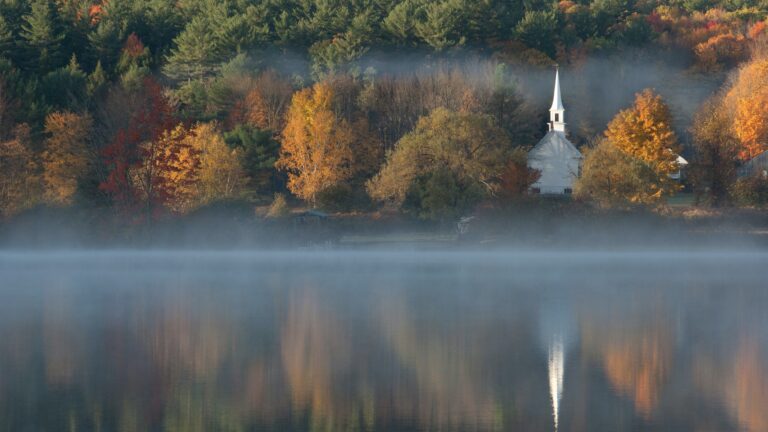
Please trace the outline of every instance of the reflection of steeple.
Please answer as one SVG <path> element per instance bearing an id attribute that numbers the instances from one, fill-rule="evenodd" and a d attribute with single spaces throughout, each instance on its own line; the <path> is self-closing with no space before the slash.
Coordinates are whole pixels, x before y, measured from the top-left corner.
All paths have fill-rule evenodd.
<path id="1" fill-rule="evenodd" d="M 550 396 L 552 401 L 553 416 L 555 429 L 557 432 L 559 425 L 559 417 L 560 403 L 562 396 L 563 388 L 564 370 L 565 356 L 564 345 L 562 336 L 555 336 L 550 344 L 548 351 L 548 369 Z"/>

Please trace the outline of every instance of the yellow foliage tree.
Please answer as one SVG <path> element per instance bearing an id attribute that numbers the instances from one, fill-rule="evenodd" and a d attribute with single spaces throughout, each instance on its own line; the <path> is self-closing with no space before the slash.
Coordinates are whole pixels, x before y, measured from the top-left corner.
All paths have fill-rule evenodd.
<path id="1" fill-rule="evenodd" d="M 247 177 L 242 165 L 243 161 L 242 149 L 231 149 L 225 142 L 216 125 L 211 123 L 203 123 L 195 126 L 185 140 L 193 150 L 197 152 L 200 160 L 200 164 L 198 176 L 199 180 L 196 184 L 196 189 L 193 206 L 202 206 L 217 200 L 224 200 L 238 197 L 243 191 L 247 181 Z"/>
<path id="2" fill-rule="evenodd" d="M 578 198 L 590 200 L 603 207 L 629 207 L 639 205 L 653 205 L 658 203 L 663 197 L 656 185 L 658 176 L 647 163 L 619 149 L 606 139 L 601 139 L 593 146 L 584 150 L 584 157 L 581 169 L 581 174 L 574 186 L 574 193 Z"/>
<path id="3" fill-rule="evenodd" d="M 16 128 L 15 139 L 8 141 L 0 142 L 0 216 L 11 216 L 33 205 L 39 196 L 39 178 L 37 169 L 29 143 L 29 128 L 24 125 Z"/>
<path id="4" fill-rule="evenodd" d="M 664 196 L 674 193 L 680 187 L 669 177 L 679 169 L 677 162 L 677 155 L 679 148 L 677 138 L 671 126 L 671 115 L 669 109 L 660 96 L 656 94 L 649 88 L 637 94 L 633 106 L 618 113 L 608 125 L 605 136 L 611 144 L 621 151 L 644 162 L 656 173 L 657 179 L 653 184 L 649 185 L 653 195 Z"/>
<path id="5" fill-rule="evenodd" d="M 317 83 L 311 88 L 303 89 L 294 95 L 288 111 L 279 158 L 275 166 L 288 172 L 288 189 L 299 197 L 314 203 L 318 193 L 324 189 L 349 179 L 353 173 L 353 160 L 352 145 L 356 135 L 348 122 L 337 117 L 332 109 L 333 91 L 327 83 Z"/>
<path id="6" fill-rule="evenodd" d="M 731 114 L 734 134 L 738 139 L 741 145 L 739 152 L 739 159 L 747 161 L 768 149 L 768 113 L 764 108 L 768 102 L 768 57 L 752 61 L 740 69 L 733 85 L 727 93 L 725 99 L 725 105 Z"/>
<path id="7" fill-rule="evenodd" d="M 445 168 L 460 178 L 474 184 L 481 185 L 489 194 L 498 189 L 499 178 L 503 176 L 506 164 L 509 159 L 511 147 L 507 134 L 493 123 L 491 116 L 453 112 L 444 108 L 438 108 L 419 120 L 415 129 L 401 138 L 392 151 L 388 153 L 386 162 L 379 173 L 368 182 L 367 187 L 369 193 L 375 200 L 402 204 L 415 180 L 420 176 Z"/>
<path id="8" fill-rule="evenodd" d="M 49 114 L 45 121 L 45 131 L 47 135 L 45 142 L 45 149 L 42 155 L 44 194 L 44 199 L 49 203 L 57 205 L 70 205 L 74 198 L 80 180 L 87 172 L 91 162 L 91 158 L 86 143 L 92 127 L 92 118 L 86 114 L 81 115 L 69 112 L 56 113 Z"/>

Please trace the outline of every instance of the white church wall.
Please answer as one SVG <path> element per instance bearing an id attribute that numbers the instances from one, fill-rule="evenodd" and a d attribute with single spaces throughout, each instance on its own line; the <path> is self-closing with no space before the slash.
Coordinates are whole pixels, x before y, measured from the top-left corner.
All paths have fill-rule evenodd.
<path id="1" fill-rule="evenodd" d="M 529 162 L 530 167 L 539 171 L 541 175 L 539 179 L 532 187 L 534 190 L 538 190 L 540 194 L 565 194 L 572 190 L 574 182 L 578 175 L 580 162 L 579 158 L 568 157 L 564 157 L 560 155 L 551 155 L 551 156 L 539 158 L 531 158 Z"/>

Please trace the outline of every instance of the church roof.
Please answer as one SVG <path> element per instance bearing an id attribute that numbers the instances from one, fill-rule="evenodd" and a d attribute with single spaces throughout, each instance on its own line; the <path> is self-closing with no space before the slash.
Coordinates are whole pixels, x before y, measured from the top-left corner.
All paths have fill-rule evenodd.
<path id="1" fill-rule="evenodd" d="M 549 131 L 529 153 L 529 158 L 539 159 L 556 156 L 561 157 L 581 158 L 582 156 L 578 149 L 570 142 L 562 131 Z"/>

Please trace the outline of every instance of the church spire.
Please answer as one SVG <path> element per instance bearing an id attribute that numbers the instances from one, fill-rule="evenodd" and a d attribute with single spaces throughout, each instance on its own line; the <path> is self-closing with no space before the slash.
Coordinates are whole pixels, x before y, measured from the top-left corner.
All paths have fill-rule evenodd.
<path id="1" fill-rule="evenodd" d="M 552 105 L 550 109 L 550 130 L 565 132 L 564 112 L 565 110 L 562 103 L 560 86 L 559 73 L 559 65 L 556 69 L 555 85 Z"/>

